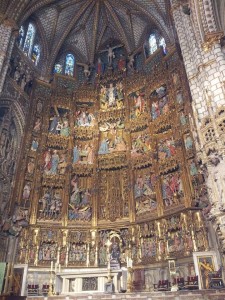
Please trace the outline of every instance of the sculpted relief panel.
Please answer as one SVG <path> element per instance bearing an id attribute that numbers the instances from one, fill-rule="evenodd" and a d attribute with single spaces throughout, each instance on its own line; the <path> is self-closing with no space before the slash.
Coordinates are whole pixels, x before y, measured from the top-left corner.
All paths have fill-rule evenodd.
<path id="1" fill-rule="evenodd" d="M 118 77 L 107 74 L 99 79 L 96 87 L 86 84 L 73 91 L 73 95 L 64 94 L 62 88 L 38 83 L 34 93 L 30 121 L 31 125 L 25 138 L 26 150 L 23 161 L 23 172 L 17 183 L 17 197 L 23 210 L 24 218 L 37 233 L 38 238 L 32 241 L 32 245 L 26 246 L 24 241 L 29 238 L 24 236 L 20 244 L 26 255 L 20 261 L 30 260 L 34 264 L 48 264 L 50 259 L 61 261 L 64 265 L 85 266 L 105 266 L 109 261 L 115 268 L 124 262 L 125 250 L 137 265 L 161 260 L 171 253 L 189 254 L 194 248 L 193 235 L 188 222 L 189 229 L 185 228 L 185 238 L 181 233 L 181 215 L 184 210 L 200 206 L 197 195 L 203 190 L 204 182 L 200 177 L 191 130 L 189 129 L 191 112 L 185 89 L 179 79 L 179 70 L 171 63 L 170 68 L 164 69 L 151 77 L 144 76 L 142 81 L 138 79 L 139 73 L 130 78 L 124 78 L 124 74 L 119 73 Z M 50 227 L 58 226 L 60 233 L 52 232 L 49 237 Z M 40 241 L 40 229 L 44 231 L 47 238 Z M 171 220 L 169 215 L 179 214 L 179 220 Z M 106 243 L 108 239 L 113 244 L 108 247 Z M 115 233 L 109 233 L 114 225 Z M 195 234 L 200 236 L 200 230 Z"/>
<path id="2" fill-rule="evenodd" d="M 1 172 L 2 176 L 8 177 L 9 176 L 7 175 L 12 176 L 14 172 L 15 162 L 16 150 L 19 145 L 19 143 L 17 135 L 15 123 L 13 121 L 14 116 L 13 115 L 12 109 L 8 108 L 1 108 L 0 121 L 0 150 L 1 168 Z"/>
<path id="3" fill-rule="evenodd" d="M 197 166 L 193 158 L 194 150 L 193 141 L 189 128 L 188 110 L 184 104 L 181 86 L 176 70 L 171 73 L 167 71 L 168 78 L 158 83 L 135 86 L 127 93 L 124 79 L 113 80 L 109 79 L 99 83 L 97 96 L 96 89 L 81 90 L 71 99 L 60 96 L 46 96 L 45 109 L 43 109 L 43 100 L 36 94 L 32 123 L 33 129 L 27 142 L 29 146 L 29 154 L 26 161 L 26 178 L 23 183 L 20 197 L 24 207 L 30 207 L 29 203 L 33 198 L 33 220 L 43 221 L 48 220 L 61 222 L 66 224 L 72 222 L 103 222 L 108 220 L 112 221 L 129 218 L 140 219 L 144 216 L 154 218 L 161 215 L 166 210 L 173 212 L 179 207 L 190 206 L 192 189 L 190 185 L 198 174 Z M 188 167 L 188 175 L 184 182 L 184 165 Z M 35 191 L 37 184 L 41 189 Z M 186 161 L 182 153 L 186 153 Z M 36 182 L 33 180 L 36 173 Z"/>

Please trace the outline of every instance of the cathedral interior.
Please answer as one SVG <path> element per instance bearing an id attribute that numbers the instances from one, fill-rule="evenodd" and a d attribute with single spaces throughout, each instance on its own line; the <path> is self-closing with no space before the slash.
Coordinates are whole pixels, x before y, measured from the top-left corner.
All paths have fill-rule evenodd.
<path id="1" fill-rule="evenodd" d="M 0 295 L 0 299 L 128 299 L 218 299 L 225 299 L 224 273 L 225 253 L 225 0 L 0 0 Z"/>

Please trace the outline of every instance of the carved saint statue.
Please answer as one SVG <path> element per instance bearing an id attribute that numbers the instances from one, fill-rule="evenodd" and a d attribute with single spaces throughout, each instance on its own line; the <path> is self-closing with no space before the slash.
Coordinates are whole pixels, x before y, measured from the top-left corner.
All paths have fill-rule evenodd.
<path id="1" fill-rule="evenodd" d="M 54 149 L 51 159 L 51 174 L 55 175 L 56 173 L 57 175 L 57 171 L 59 162 L 59 156 L 56 149 L 55 151 Z"/>
<path id="2" fill-rule="evenodd" d="M 88 80 L 91 74 L 91 64 L 89 63 L 78 63 L 76 64 L 83 67 L 83 69 L 84 75 L 86 79 L 87 80 Z"/>
<path id="3" fill-rule="evenodd" d="M 134 70 L 134 66 L 135 58 L 134 60 L 135 54 L 130 54 L 128 57 L 128 64 L 127 65 L 129 70 L 133 71 Z"/>
<path id="4" fill-rule="evenodd" d="M 31 151 L 35 151 L 36 152 L 38 148 L 39 143 L 38 142 L 37 140 L 33 140 L 32 143 L 31 147 Z"/>
<path id="5" fill-rule="evenodd" d="M 225 160 L 220 156 L 216 153 L 217 154 L 213 153 L 210 156 L 210 161 L 212 165 L 213 165 L 210 173 L 212 174 L 212 180 L 214 181 L 214 185 L 217 191 L 218 196 L 219 196 L 218 200 L 218 204 L 223 207 L 224 205 L 223 201 L 224 197 L 225 185 L 225 172 L 224 174 L 225 166 Z"/>
<path id="6" fill-rule="evenodd" d="M 27 168 L 27 170 L 29 174 L 33 174 L 35 166 L 34 160 L 32 157 L 28 163 Z"/>
<path id="7" fill-rule="evenodd" d="M 102 62 L 100 57 L 99 57 L 97 63 L 96 68 L 96 72 L 99 76 L 100 75 L 104 73 L 104 64 Z"/>

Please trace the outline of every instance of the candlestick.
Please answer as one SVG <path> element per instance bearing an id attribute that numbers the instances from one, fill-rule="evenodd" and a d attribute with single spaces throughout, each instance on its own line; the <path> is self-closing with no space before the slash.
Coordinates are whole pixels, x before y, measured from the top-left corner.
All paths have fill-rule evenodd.
<path id="1" fill-rule="evenodd" d="M 48 296 L 52 296 L 53 294 L 53 285 L 52 272 L 50 274 L 49 287 Z"/>
<path id="2" fill-rule="evenodd" d="M 130 260 L 130 265 L 129 263 L 131 269 L 133 266 L 133 262 L 132 258 L 128 259 Z"/>
<path id="3" fill-rule="evenodd" d="M 51 270 L 50 270 L 52 273 L 53 269 L 53 261 L 51 261 Z"/>
<path id="4" fill-rule="evenodd" d="M 56 261 L 55 266 L 55 274 L 57 271 L 57 265 L 58 265 Z"/>
<path id="5" fill-rule="evenodd" d="M 133 291 L 133 270 L 130 266 L 127 271 L 127 292 L 129 292 L 129 293 Z"/>
<path id="6" fill-rule="evenodd" d="M 161 237 L 161 233 L 160 222 L 157 223 L 158 229 L 159 237 Z"/>

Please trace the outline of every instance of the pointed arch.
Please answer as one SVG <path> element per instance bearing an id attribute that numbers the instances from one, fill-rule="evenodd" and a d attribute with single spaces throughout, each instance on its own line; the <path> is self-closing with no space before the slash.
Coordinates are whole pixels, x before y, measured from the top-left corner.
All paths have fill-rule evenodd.
<path id="1" fill-rule="evenodd" d="M 22 43 L 21 41 L 22 37 L 19 36 L 18 44 L 21 48 L 26 56 L 28 56 L 33 62 L 35 66 L 39 66 L 37 67 L 43 69 L 46 67 L 45 65 L 48 58 L 48 52 L 49 54 L 48 47 L 45 32 L 43 27 L 38 17 L 33 16 L 33 17 L 28 20 L 23 24 L 22 24 L 20 28 L 20 29 L 22 33 L 22 27 L 25 33 L 24 36 Z"/>

